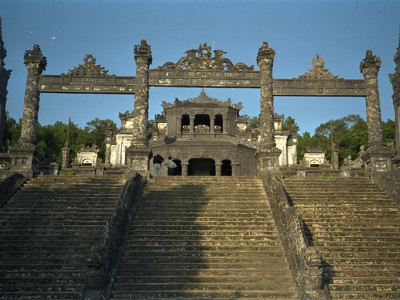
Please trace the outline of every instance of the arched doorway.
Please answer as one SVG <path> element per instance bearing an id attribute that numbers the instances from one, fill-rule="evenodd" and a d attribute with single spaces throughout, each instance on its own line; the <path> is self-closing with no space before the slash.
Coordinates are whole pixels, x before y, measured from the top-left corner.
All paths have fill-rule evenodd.
<path id="1" fill-rule="evenodd" d="M 232 176 L 232 170 L 231 161 L 229 160 L 223 160 L 222 163 L 221 172 L 221 176 Z"/>
<path id="2" fill-rule="evenodd" d="M 172 161 L 177 165 L 177 167 L 173 169 L 173 176 L 177 176 L 182 175 L 182 168 L 181 161 L 177 159 Z"/>
<path id="3" fill-rule="evenodd" d="M 214 160 L 210 159 L 198 158 L 197 159 L 193 159 L 189 160 L 188 171 L 188 175 L 191 176 L 215 176 L 215 164 Z"/>

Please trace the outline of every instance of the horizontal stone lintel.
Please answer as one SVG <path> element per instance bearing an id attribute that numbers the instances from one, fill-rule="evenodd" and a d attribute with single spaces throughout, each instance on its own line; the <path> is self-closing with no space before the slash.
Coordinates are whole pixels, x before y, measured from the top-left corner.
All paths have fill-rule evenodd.
<path id="1" fill-rule="evenodd" d="M 102 77 L 93 77 L 89 78 L 83 77 L 75 77 L 63 75 L 41 75 L 39 83 L 39 91 L 42 93 L 90 93 L 94 94 L 98 93 L 101 94 L 134 94 L 135 88 L 135 77 L 110 76 Z"/>
<path id="2" fill-rule="evenodd" d="M 341 79 L 326 79 L 322 80 L 302 79 L 274 79 L 273 86 L 273 92 L 274 96 L 317 96 L 348 97 L 366 97 L 366 91 L 364 80 L 350 79 L 351 80 Z"/>
<path id="3" fill-rule="evenodd" d="M 149 86 L 170 87 L 202 87 L 237 88 L 260 88 L 260 84 L 259 71 L 197 71 L 175 70 L 150 70 Z M 39 91 L 43 93 L 88 93 L 111 94 L 134 94 L 136 77 L 120 76 L 90 77 L 91 78 L 62 75 L 41 75 L 39 85 Z M 274 96 L 309 96 L 366 97 L 365 81 L 361 79 L 326 79 L 322 80 L 304 79 L 274 79 L 273 84 L 273 92 Z"/>

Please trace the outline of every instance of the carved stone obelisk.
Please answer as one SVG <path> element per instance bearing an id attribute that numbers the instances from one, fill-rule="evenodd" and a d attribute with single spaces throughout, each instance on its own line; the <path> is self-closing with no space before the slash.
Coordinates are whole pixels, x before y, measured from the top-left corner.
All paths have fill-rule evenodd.
<path id="1" fill-rule="evenodd" d="M 273 79 L 272 74 L 275 51 L 269 47 L 267 42 L 264 42 L 262 46 L 259 49 L 257 57 L 257 64 L 260 69 L 260 131 L 261 135 L 256 154 L 258 165 L 258 171 L 277 170 L 279 165 L 279 157 L 281 153 L 281 150 L 275 147 L 274 130 L 274 112 L 273 89 Z"/>
<path id="2" fill-rule="evenodd" d="M 374 56 L 371 50 L 366 50 L 366 56 L 360 64 L 360 70 L 364 77 L 366 89 L 366 104 L 368 136 L 368 149 L 365 153 L 362 158 L 365 162 L 367 166 L 367 171 L 371 174 L 375 172 L 389 171 L 392 169 L 391 156 L 393 155 L 393 151 L 389 148 L 384 146 L 382 130 L 382 125 L 380 104 L 378 84 L 378 72 L 381 65 L 380 57 Z"/>

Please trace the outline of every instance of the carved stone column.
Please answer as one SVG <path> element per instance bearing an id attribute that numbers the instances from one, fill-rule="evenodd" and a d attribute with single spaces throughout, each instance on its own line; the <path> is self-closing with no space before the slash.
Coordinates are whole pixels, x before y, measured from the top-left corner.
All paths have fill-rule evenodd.
<path id="1" fill-rule="evenodd" d="M 272 73 L 275 51 L 269 47 L 267 42 L 264 42 L 262 46 L 259 49 L 257 57 L 257 64 L 260 69 L 260 131 L 261 135 L 256 156 L 258 163 L 258 167 L 259 171 L 272 170 L 276 170 L 279 165 L 279 157 L 281 152 L 282 151 L 275 147 L 274 132 L 274 114 L 273 91 L 273 80 Z"/>
<path id="2" fill-rule="evenodd" d="M 373 56 L 371 50 L 366 51 L 366 56 L 360 64 L 360 70 L 364 77 L 366 88 L 366 103 L 367 115 L 368 137 L 368 143 L 369 147 L 378 146 L 382 146 L 383 144 L 382 126 L 380 105 L 378 85 L 378 72 L 381 65 L 380 57 Z"/>
<path id="3" fill-rule="evenodd" d="M 360 70 L 364 77 L 366 89 L 366 106 L 367 116 L 368 138 L 368 149 L 362 158 L 366 163 L 368 172 L 371 173 L 383 171 L 388 171 L 392 169 L 391 160 L 392 150 L 384 146 L 382 127 L 380 103 L 378 84 L 378 72 L 381 64 L 380 57 L 374 56 L 371 50 L 367 50 L 366 56 L 360 64 Z"/>
<path id="4" fill-rule="evenodd" d="M 39 45 L 34 45 L 32 50 L 26 50 L 24 57 L 24 63 L 27 67 L 28 71 L 25 94 L 24 101 L 24 108 L 22 120 L 21 132 L 21 136 L 19 140 L 19 144 L 31 144 L 36 145 L 36 134 L 38 118 L 39 104 L 40 97 L 39 86 L 39 79 L 40 75 L 45 68 L 47 63 L 45 57 L 43 56 Z"/>
<path id="5" fill-rule="evenodd" d="M 8 92 L 7 89 L 8 81 L 11 74 L 11 70 L 4 69 L 4 60 L 7 54 L 7 52 L 4 46 L 4 43 L 2 39 L 2 31 L 1 16 L 0 19 L 0 152 L 3 152 L 4 129 L 4 125 L 6 116 L 6 102 L 7 98 L 6 97 Z"/>
<path id="6" fill-rule="evenodd" d="M 142 40 L 140 44 L 134 47 L 134 56 L 137 68 L 136 70 L 135 89 L 135 98 L 133 114 L 133 128 L 135 128 L 130 147 L 126 149 L 128 171 L 133 175 L 134 171 L 144 174 L 148 173 L 147 167 L 148 151 L 149 153 L 147 135 L 148 114 L 149 82 L 149 66 L 152 62 L 151 49 L 145 40 Z"/>
<path id="7" fill-rule="evenodd" d="M 389 77 L 392 84 L 393 90 L 393 96 L 392 94 L 393 101 L 395 120 L 396 143 L 396 154 L 394 163 L 399 166 L 400 164 L 400 26 L 399 28 L 399 45 L 397 48 L 397 52 L 394 57 L 394 61 L 396 65 L 394 74 L 389 74 Z"/>
<path id="8" fill-rule="evenodd" d="M 132 144 L 137 145 L 147 145 L 147 134 L 148 113 L 149 85 L 149 66 L 152 62 L 151 49 L 145 40 L 142 40 L 140 44 L 134 47 L 134 56 L 136 63 L 135 95 L 134 110 L 133 109 L 134 125 L 135 131 L 133 137 Z"/>

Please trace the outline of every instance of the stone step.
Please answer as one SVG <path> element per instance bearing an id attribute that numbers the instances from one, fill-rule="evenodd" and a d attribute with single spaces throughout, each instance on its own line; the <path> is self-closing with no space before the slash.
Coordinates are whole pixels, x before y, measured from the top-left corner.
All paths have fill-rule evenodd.
<path id="1" fill-rule="evenodd" d="M 333 299 L 400 299 L 400 292 L 398 291 L 388 291 L 382 290 L 384 291 L 368 291 L 364 292 L 358 291 L 331 291 L 331 295 Z"/>
<path id="2" fill-rule="evenodd" d="M 274 282 L 268 282 L 263 281 L 256 283 L 248 282 L 242 283 L 238 282 L 230 283 L 224 283 L 220 282 L 214 283 L 181 282 L 177 283 L 171 282 L 166 283 L 158 282 L 151 283 L 145 282 L 137 283 L 127 283 L 125 284 L 117 282 L 114 286 L 114 291 L 147 291 L 154 292 L 158 291 L 162 292 L 171 291 L 181 291 L 183 290 L 188 292 L 193 291 L 209 290 L 210 291 L 219 291 L 223 290 L 226 291 L 245 290 L 245 289 L 253 291 L 256 290 L 279 291 L 284 290 L 290 291 L 294 291 L 292 283 L 280 282 L 279 285 Z"/>
<path id="3" fill-rule="evenodd" d="M 294 291 L 266 291 L 265 289 L 261 290 L 237 290 L 235 289 L 230 291 L 224 290 L 195 290 L 185 291 L 179 290 L 157 291 L 152 292 L 144 290 L 138 290 L 133 292 L 119 291 L 113 291 L 112 296 L 113 299 L 139 299 L 143 298 L 158 299 L 204 299 L 233 299 L 237 300 L 246 299 L 250 300 L 253 299 L 298 299 L 298 294 Z"/>
<path id="4" fill-rule="evenodd" d="M 213 298 L 269 298 L 268 293 L 274 293 L 275 298 L 296 298 L 297 296 L 282 244 L 259 180 L 233 185 L 231 177 L 221 181 L 208 178 L 203 181 L 198 177 L 190 183 L 179 182 L 179 178 L 162 181 L 157 178 L 150 184 L 146 185 L 144 196 L 132 226 L 113 292 L 113 298 L 119 297 L 132 299 L 141 298 L 186 299 Z M 259 186 L 254 190 L 243 188 L 252 182 Z M 247 290 L 244 294 L 233 293 L 239 290 Z M 210 187 L 198 186 L 199 182 Z M 210 276 L 216 279 L 210 281 Z"/>
<path id="5" fill-rule="evenodd" d="M 13 299 L 54 299 L 52 300 L 59 299 L 79 299 L 80 297 L 80 292 L 76 291 L 47 291 L 44 285 L 41 290 L 35 291 L 17 291 L 1 292 L 0 295 L 0 299 L 8 299 L 6 300 Z"/>
<path id="6" fill-rule="evenodd" d="M 276 232 L 268 236 L 263 234 L 243 235 L 221 235 L 211 234 L 207 236 L 199 235 L 180 236 L 172 235 L 167 236 L 165 235 L 142 235 L 140 236 L 136 235 L 129 240 L 133 243 L 144 241 L 153 242 L 213 242 L 217 241 L 226 242 L 235 242 L 240 241 L 244 242 L 251 241 L 262 241 L 279 239 L 280 238 Z"/>
<path id="7" fill-rule="evenodd" d="M 178 276 L 180 275 L 172 276 L 164 276 L 160 275 L 148 276 L 144 277 L 143 275 L 135 276 L 136 275 L 128 276 L 119 276 L 119 284 L 126 284 L 131 283 L 135 284 L 146 283 L 150 281 L 154 283 L 206 283 L 206 284 L 210 283 L 214 284 L 219 283 L 223 284 L 242 283 L 257 283 L 268 282 L 273 284 L 286 283 L 290 280 L 290 275 L 286 276 L 283 276 L 279 273 L 275 273 L 271 272 L 271 274 L 256 274 L 252 276 L 244 275 L 246 276 L 241 275 L 219 274 L 214 276 L 209 274 L 201 276 Z"/>

